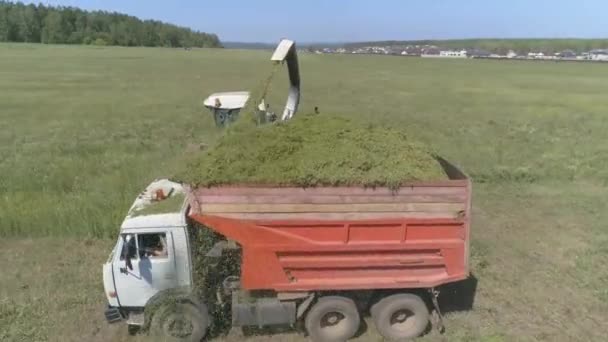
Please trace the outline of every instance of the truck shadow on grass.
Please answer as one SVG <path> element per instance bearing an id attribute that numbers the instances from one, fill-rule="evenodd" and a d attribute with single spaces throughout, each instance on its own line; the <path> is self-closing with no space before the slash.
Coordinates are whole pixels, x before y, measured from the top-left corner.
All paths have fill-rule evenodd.
<path id="1" fill-rule="evenodd" d="M 473 309 L 474 302 L 477 289 L 478 280 L 472 273 L 470 277 L 462 281 L 445 285 L 439 288 L 440 292 L 438 299 L 439 307 L 443 314 L 451 313 L 454 312 L 469 311 Z"/>
<path id="2" fill-rule="evenodd" d="M 308 335 L 305 331 L 303 324 L 297 324 L 293 327 L 285 326 L 272 326 L 260 328 L 256 327 L 244 327 L 234 330 L 227 329 L 223 331 L 223 334 L 216 334 L 212 336 L 209 336 L 209 341 L 220 341 L 224 342 L 233 341 L 241 341 L 245 339 L 265 338 L 270 338 L 273 340 L 286 340 L 290 341 L 303 340 L 307 340 Z M 368 316 L 363 314 L 361 324 L 354 338 L 363 337 L 368 330 L 368 325 L 365 320 Z"/>

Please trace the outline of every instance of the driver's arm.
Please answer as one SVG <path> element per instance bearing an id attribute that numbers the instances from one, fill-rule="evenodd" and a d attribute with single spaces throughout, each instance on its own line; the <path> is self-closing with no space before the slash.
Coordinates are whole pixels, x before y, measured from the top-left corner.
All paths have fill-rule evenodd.
<path id="1" fill-rule="evenodd" d="M 166 256 L 168 255 L 167 251 L 167 247 L 165 238 L 161 237 L 160 239 L 161 243 L 161 247 L 160 245 L 159 248 L 154 248 L 152 252 L 153 256 L 162 257 L 162 256 Z"/>

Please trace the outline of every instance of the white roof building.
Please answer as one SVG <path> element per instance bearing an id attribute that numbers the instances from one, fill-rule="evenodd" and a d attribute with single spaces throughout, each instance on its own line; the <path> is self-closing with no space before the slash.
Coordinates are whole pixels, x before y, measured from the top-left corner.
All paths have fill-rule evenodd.
<path id="1" fill-rule="evenodd" d="M 442 57 L 461 58 L 466 58 L 467 56 L 467 51 L 465 50 L 456 51 L 450 50 L 446 50 L 448 51 L 440 51 L 439 56 Z"/>
<path id="2" fill-rule="evenodd" d="M 608 61 L 608 49 L 597 49 L 589 52 L 589 56 L 591 60 L 600 61 Z"/>

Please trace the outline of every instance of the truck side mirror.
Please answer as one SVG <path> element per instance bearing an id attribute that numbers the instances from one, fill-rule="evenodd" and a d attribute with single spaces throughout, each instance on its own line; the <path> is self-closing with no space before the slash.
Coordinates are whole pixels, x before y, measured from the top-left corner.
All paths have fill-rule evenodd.
<path id="1" fill-rule="evenodd" d="M 126 273 L 126 269 L 133 270 L 132 262 L 131 261 L 130 256 L 129 249 L 127 245 L 128 243 L 125 235 L 122 235 L 123 243 L 122 253 L 122 257 L 125 261 L 125 268 L 121 269 L 121 272 Z"/>

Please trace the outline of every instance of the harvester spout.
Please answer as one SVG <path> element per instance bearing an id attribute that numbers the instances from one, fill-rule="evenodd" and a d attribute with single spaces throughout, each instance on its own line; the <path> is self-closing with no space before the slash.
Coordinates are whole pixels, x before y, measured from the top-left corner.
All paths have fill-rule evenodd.
<path id="1" fill-rule="evenodd" d="M 300 78 L 298 60 L 296 46 L 295 42 L 290 40 L 285 39 L 280 42 L 271 58 L 273 62 L 287 62 L 290 86 L 287 100 L 281 120 L 289 120 L 296 112 L 299 104 L 300 96 Z"/>

